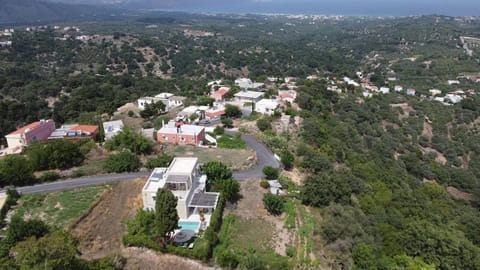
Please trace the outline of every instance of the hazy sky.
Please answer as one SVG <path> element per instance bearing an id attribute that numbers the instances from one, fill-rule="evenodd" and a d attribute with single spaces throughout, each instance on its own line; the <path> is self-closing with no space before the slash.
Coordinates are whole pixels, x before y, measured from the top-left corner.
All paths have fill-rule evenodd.
<path id="1" fill-rule="evenodd" d="M 141 2 L 136 4 L 142 7 L 155 8 L 174 10 L 224 12 L 252 12 L 263 13 L 267 12 L 286 13 L 305 13 L 328 14 L 363 15 L 407 15 L 430 14 L 461 15 L 475 15 L 480 16 L 480 0 L 371 0 L 130 0 L 133 2 Z"/>

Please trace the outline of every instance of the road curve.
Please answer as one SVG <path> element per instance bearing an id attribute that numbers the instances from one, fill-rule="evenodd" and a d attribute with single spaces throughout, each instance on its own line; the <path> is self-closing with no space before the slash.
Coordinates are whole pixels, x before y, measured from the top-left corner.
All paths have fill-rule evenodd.
<path id="1" fill-rule="evenodd" d="M 280 164 L 268 147 L 258 141 L 253 137 L 248 135 L 242 134 L 241 138 L 246 142 L 248 148 L 252 149 L 256 152 L 257 162 L 256 166 L 248 170 L 234 173 L 233 175 L 236 180 L 243 181 L 249 179 L 255 178 L 259 178 L 263 177 L 263 167 L 268 166 L 279 168 Z M 237 133 L 233 131 L 227 131 L 226 133 L 230 135 L 234 135 Z"/>
<path id="2" fill-rule="evenodd" d="M 23 194 L 42 193 L 52 192 L 76 188 L 104 184 L 120 181 L 126 181 L 135 179 L 141 177 L 145 177 L 149 176 L 150 172 L 137 172 L 133 173 L 114 174 L 90 176 L 75 178 L 30 186 L 20 187 L 16 190 Z M 257 160 L 256 166 L 248 170 L 234 173 L 233 177 L 239 181 L 243 181 L 249 179 L 259 178 L 263 177 L 262 169 L 266 166 L 271 166 L 276 168 L 280 168 L 280 163 L 274 156 L 272 152 L 263 144 L 258 141 L 253 137 L 248 135 L 242 134 L 242 138 L 246 143 L 248 147 L 256 152 Z M 235 136 L 236 132 L 234 131 L 226 131 L 227 134 Z"/>

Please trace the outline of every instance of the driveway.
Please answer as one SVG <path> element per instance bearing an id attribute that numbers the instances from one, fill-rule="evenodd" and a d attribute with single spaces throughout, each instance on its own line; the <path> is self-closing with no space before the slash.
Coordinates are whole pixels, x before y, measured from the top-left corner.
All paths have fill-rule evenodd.
<path id="1" fill-rule="evenodd" d="M 19 192 L 24 194 L 52 192 L 69 189 L 104 184 L 120 181 L 129 181 L 141 177 L 148 177 L 151 172 L 134 172 L 136 173 L 115 174 L 91 176 L 70 179 L 30 186 L 16 188 Z M 249 170 L 234 173 L 233 175 L 236 180 L 240 181 L 244 181 L 249 179 L 262 178 L 263 174 L 262 169 L 266 166 L 271 166 L 276 168 L 280 168 L 280 162 L 276 159 L 271 151 L 263 144 L 253 137 L 248 135 L 242 134 L 242 138 L 246 143 L 249 148 L 255 150 L 257 158 L 257 165 Z M 225 132 L 230 135 L 235 136 L 237 132 L 230 130 Z"/>

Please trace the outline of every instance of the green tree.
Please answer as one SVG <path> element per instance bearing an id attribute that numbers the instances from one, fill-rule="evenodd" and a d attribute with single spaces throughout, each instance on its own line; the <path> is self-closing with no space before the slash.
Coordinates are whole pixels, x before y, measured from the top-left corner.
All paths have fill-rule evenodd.
<path id="1" fill-rule="evenodd" d="M 148 160 L 146 166 L 147 168 L 152 169 L 159 167 L 168 167 L 174 158 L 173 156 L 169 155 L 164 153 L 164 154 L 159 155 L 156 157 Z"/>
<path id="2" fill-rule="evenodd" d="M 283 165 L 286 170 L 289 170 L 293 168 L 293 163 L 295 159 L 294 155 L 289 151 L 288 150 L 283 150 L 280 156 L 281 160 L 281 161 Z"/>
<path id="3" fill-rule="evenodd" d="M 69 233 L 62 231 L 56 231 L 38 239 L 32 237 L 17 244 L 13 249 L 16 264 L 22 269 L 74 269 L 77 261 L 77 256 L 79 252 L 76 247 L 77 242 Z"/>
<path id="4" fill-rule="evenodd" d="M 3 187 L 7 185 L 23 186 L 24 185 L 32 184 L 35 182 L 35 178 L 33 174 L 33 170 L 28 161 L 23 156 L 15 155 L 8 155 L 0 161 L 0 186 Z"/>
<path id="5" fill-rule="evenodd" d="M 235 105 L 227 104 L 225 106 L 225 115 L 228 117 L 240 117 L 242 114 L 241 110 L 236 106 Z"/>
<path id="6" fill-rule="evenodd" d="M 280 215 L 284 210 L 284 203 L 285 205 L 284 199 L 280 196 L 274 195 L 270 193 L 265 193 L 262 200 L 265 208 L 269 213 L 276 215 Z"/>
<path id="7" fill-rule="evenodd" d="M 222 181 L 221 186 L 221 191 L 225 197 L 228 201 L 233 202 L 237 201 L 239 199 L 240 185 L 236 180 L 233 179 L 230 179 Z"/>
<path id="8" fill-rule="evenodd" d="M 142 118 L 149 119 L 153 117 L 156 117 L 160 115 L 165 112 L 166 106 L 162 101 L 160 101 L 158 102 L 149 104 L 145 104 L 145 108 L 140 113 L 140 115 Z"/>
<path id="9" fill-rule="evenodd" d="M 219 161 L 211 161 L 204 164 L 201 168 L 202 172 L 207 175 L 207 190 L 213 189 L 220 190 L 223 181 L 227 180 L 232 178 L 232 171 L 223 163 Z"/>
<path id="10" fill-rule="evenodd" d="M 342 203 L 346 203 L 350 202 L 350 197 L 352 193 L 358 193 L 362 188 L 361 181 L 350 173 L 346 171 L 340 171 L 333 174 L 326 174 L 324 173 L 307 177 L 301 192 L 302 203 L 319 207 L 328 205 L 332 202 Z"/>
<path id="11" fill-rule="evenodd" d="M 140 166 L 140 161 L 137 156 L 133 153 L 129 151 L 123 151 L 119 153 L 112 155 L 108 157 L 104 164 L 104 170 L 107 172 L 114 172 L 116 173 L 137 171 Z"/>
<path id="12" fill-rule="evenodd" d="M 214 134 L 218 136 L 219 135 L 223 135 L 225 131 L 224 127 L 219 125 L 220 126 L 216 126 L 214 130 Z"/>
<path id="13" fill-rule="evenodd" d="M 213 106 L 213 104 L 215 101 L 215 99 L 208 97 L 204 96 L 200 96 L 202 97 L 199 97 L 197 101 L 197 105 L 202 106 Z"/>
<path id="14" fill-rule="evenodd" d="M 271 130 L 272 128 L 271 121 L 268 119 L 264 117 L 257 120 L 256 124 L 260 131 L 262 131 L 262 132 L 267 130 Z"/>
<path id="15" fill-rule="evenodd" d="M 81 150 L 83 145 L 88 145 L 90 140 L 71 141 L 67 140 L 54 140 L 46 143 L 34 143 L 26 149 L 26 154 L 33 167 L 34 170 L 61 169 L 67 169 L 81 164 L 85 160 L 85 156 Z"/>
<path id="16" fill-rule="evenodd" d="M 48 226 L 43 222 L 39 220 L 34 219 L 25 221 L 21 216 L 15 215 L 12 219 L 9 225 L 7 232 L 7 240 L 12 243 L 16 243 L 24 240 L 28 238 L 33 236 L 38 238 L 43 236 L 49 232 Z"/>
<path id="17" fill-rule="evenodd" d="M 160 236 L 165 237 L 172 232 L 177 228 L 179 218 L 176 207 L 177 207 L 177 199 L 169 189 L 162 188 L 157 191 L 155 202 L 155 209 L 156 233 Z"/>
<path id="18" fill-rule="evenodd" d="M 229 128 L 233 127 L 233 120 L 227 117 L 222 117 L 221 119 L 221 123 L 222 123 L 224 127 Z"/>
<path id="19" fill-rule="evenodd" d="M 262 170 L 265 176 L 268 180 L 273 180 L 278 179 L 280 172 L 279 174 L 279 170 L 273 167 L 269 166 L 265 166 Z"/>
<path id="20" fill-rule="evenodd" d="M 153 145 L 153 143 L 142 135 L 135 132 L 129 128 L 124 128 L 122 131 L 111 139 L 105 142 L 105 148 L 109 150 L 116 150 L 121 151 L 127 149 L 134 153 L 141 154 L 147 154 L 151 152 Z"/>

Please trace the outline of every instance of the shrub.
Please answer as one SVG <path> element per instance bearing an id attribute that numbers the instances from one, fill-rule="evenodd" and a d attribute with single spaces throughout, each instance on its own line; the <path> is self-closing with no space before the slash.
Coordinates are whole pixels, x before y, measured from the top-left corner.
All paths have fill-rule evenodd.
<path id="1" fill-rule="evenodd" d="M 222 135 L 221 137 L 217 139 L 217 144 L 219 148 L 230 149 L 245 149 L 247 148 L 246 144 L 241 138 L 241 134 L 237 133 L 238 134 L 234 137 L 231 136 L 226 134 Z"/>
<path id="2" fill-rule="evenodd" d="M 170 155 L 166 154 L 161 154 L 154 158 L 148 160 L 146 164 L 146 167 L 149 169 L 153 169 L 159 167 L 168 167 L 174 157 Z"/>
<path id="3" fill-rule="evenodd" d="M 265 193 L 263 199 L 264 206 L 267 211 L 272 214 L 276 215 L 280 215 L 284 210 L 284 200 L 282 197 L 268 193 Z"/>
<path id="4" fill-rule="evenodd" d="M 226 200 L 233 202 L 238 200 L 239 196 L 240 189 L 240 185 L 236 180 L 232 179 L 228 179 L 228 180 L 223 181 L 221 185 L 221 191 L 223 194 Z"/>
<path id="5" fill-rule="evenodd" d="M 137 133 L 129 128 L 124 128 L 120 133 L 105 142 L 105 148 L 109 150 L 115 150 L 122 151 L 126 149 L 138 154 L 143 153 L 141 154 L 146 154 L 151 152 L 154 143 L 142 135 Z"/>
<path id="6" fill-rule="evenodd" d="M 233 127 L 233 120 L 229 118 L 225 117 L 222 117 L 221 119 L 221 123 L 222 123 L 224 127 L 229 128 Z"/>
<path id="7" fill-rule="evenodd" d="M 219 135 L 223 135 L 225 131 L 224 127 L 222 126 L 216 126 L 214 130 L 214 134 L 218 136 Z"/>
<path id="8" fill-rule="evenodd" d="M 7 193 L 7 197 L 5 202 L 3 206 L 0 210 L 0 228 L 3 228 L 5 225 L 5 218 L 10 209 L 17 204 L 18 199 L 20 198 L 20 194 L 14 189 L 8 189 L 6 193 Z"/>
<path id="9" fill-rule="evenodd" d="M 285 169 L 289 170 L 293 167 L 294 157 L 294 156 L 290 151 L 286 150 L 282 152 L 280 157 L 281 159 L 282 164 L 284 165 Z"/>
<path id="10" fill-rule="evenodd" d="M 296 251 L 294 247 L 293 247 L 290 246 L 286 248 L 286 255 L 291 258 L 295 257 L 296 253 Z"/>
<path id="11" fill-rule="evenodd" d="M 237 255 L 232 251 L 230 250 L 223 250 L 223 251 L 216 255 L 216 263 L 220 266 L 224 268 L 230 269 L 234 269 L 238 266 L 239 262 Z"/>
<path id="12" fill-rule="evenodd" d="M 249 254 L 243 258 L 241 263 L 240 265 L 240 269 L 245 270 L 260 270 L 265 269 L 265 268 L 264 264 L 260 258 L 254 254 Z"/>
<path id="13" fill-rule="evenodd" d="M 272 128 L 272 126 L 269 120 L 265 118 L 262 118 L 257 120 L 256 124 L 260 131 L 262 131 L 262 132 L 267 130 L 271 130 Z"/>
<path id="14" fill-rule="evenodd" d="M 128 172 L 137 171 L 140 165 L 140 161 L 136 155 L 128 151 L 123 151 L 123 152 L 111 156 L 105 161 L 104 168 L 106 172 L 116 172 L 114 173 Z"/>
<path id="15" fill-rule="evenodd" d="M 265 176 L 268 180 L 273 180 L 278 179 L 279 175 L 279 170 L 270 166 L 267 166 L 263 168 L 263 172 Z"/>
<path id="16" fill-rule="evenodd" d="M 269 181 L 263 180 L 260 182 L 260 186 L 265 189 L 268 189 L 270 186 L 268 182 Z"/>
<path id="17" fill-rule="evenodd" d="M 52 182 L 57 180 L 61 178 L 60 174 L 55 171 L 47 171 L 39 178 L 40 182 Z"/>

